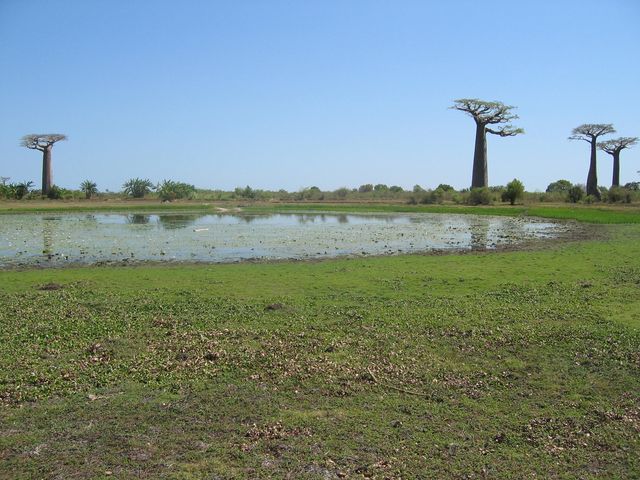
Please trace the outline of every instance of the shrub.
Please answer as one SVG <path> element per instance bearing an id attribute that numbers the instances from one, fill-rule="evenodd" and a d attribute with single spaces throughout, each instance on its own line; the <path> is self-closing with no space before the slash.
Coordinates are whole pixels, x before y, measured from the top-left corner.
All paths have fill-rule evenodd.
<path id="1" fill-rule="evenodd" d="M 59 200 L 57 199 L 62 199 L 65 192 L 65 190 L 55 185 L 52 185 L 48 193 L 47 192 L 47 197 L 50 199 Z"/>
<path id="2" fill-rule="evenodd" d="M 436 189 L 436 190 L 440 190 L 444 192 L 454 191 L 455 189 L 451 185 L 445 184 L 439 184 Z"/>
<path id="3" fill-rule="evenodd" d="M 398 193 L 403 192 L 403 188 L 400 186 L 394 185 L 389 188 L 391 192 L 396 193 Z"/>
<path id="4" fill-rule="evenodd" d="M 621 202 L 626 203 L 631 203 L 632 198 L 631 191 L 624 188 L 618 187 L 613 187 L 607 192 L 606 199 L 607 201 L 613 203 Z"/>
<path id="5" fill-rule="evenodd" d="M 488 188 L 484 187 L 482 188 L 474 188 L 470 190 L 466 198 L 466 203 L 470 205 L 490 205 L 493 201 L 493 197 L 491 192 Z"/>
<path id="6" fill-rule="evenodd" d="M 33 185 L 32 180 L 27 182 L 23 182 L 16 184 L 11 184 L 8 186 L 12 189 L 13 197 L 14 198 L 19 200 L 22 199 L 29 194 L 30 190 Z"/>
<path id="7" fill-rule="evenodd" d="M 376 184 L 373 189 L 374 189 L 375 192 L 386 192 L 390 189 L 389 188 L 386 184 Z"/>
<path id="8" fill-rule="evenodd" d="M 624 187 L 625 189 L 635 191 L 639 191 L 640 189 L 640 182 L 630 182 L 624 185 Z"/>
<path id="9" fill-rule="evenodd" d="M 522 197 L 524 193 L 524 184 L 516 178 L 507 184 L 505 192 L 504 190 L 501 196 L 503 202 L 505 201 L 509 201 L 511 205 L 514 205 L 516 201 Z"/>
<path id="10" fill-rule="evenodd" d="M 142 198 L 151 191 L 154 187 L 150 180 L 146 179 L 134 178 L 129 180 L 123 184 L 123 192 L 128 195 L 134 198 Z"/>
<path id="11" fill-rule="evenodd" d="M 361 193 L 367 193 L 373 191 L 374 187 L 372 184 L 363 184 L 358 188 L 358 192 Z"/>
<path id="12" fill-rule="evenodd" d="M 163 201 L 172 201 L 176 199 L 191 199 L 195 197 L 196 191 L 195 186 L 186 183 L 169 180 L 165 180 L 156 187 L 159 197 Z"/>
<path id="13" fill-rule="evenodd" d="M 578 185 L 574 185 L 568 190 L 567 195 L 568 200 L 572 203 L 576 203 L 580 201 L 584 196 L 584 190 L 582 186 Z"/>
<path id="14" fill-rule="evenodd" d="M 413 193 L 421 193 L 425 192 L 424 188 L 422 187 L 418 184 L 416 184 L 415 186 L 414 184 L 413 190 L 412 188 Z"/>
<path id="15" fill-rule="evenodd" d="M 420 203 L 427 204 L 434 204 L 438 203 L 439 204 L 443 203 L 445 193 L 442 189 L 438 188 L 434 190 L 428 191 L 422 198 Z"/>
<path id="16" fill-rule="evenodd" d="M 345 199 L 349 193 L 349 189 L 345 187 L 341 187 L 334 191 L 334 193 L 337 197 L 341 199 Z"/>
<path id="17" fill-rule="evenodd" d="M 572 185 L 568 180 L 561 179 L 561 180 L 556 181 L 549 184 L 546 190 L 547 193 L 555 193 L 559 192 L 566 193 L 571 189 Z"/>

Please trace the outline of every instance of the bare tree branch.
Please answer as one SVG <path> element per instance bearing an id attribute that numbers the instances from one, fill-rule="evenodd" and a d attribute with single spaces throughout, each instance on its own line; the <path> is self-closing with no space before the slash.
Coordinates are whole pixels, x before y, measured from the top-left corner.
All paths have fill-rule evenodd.
<path id="1" fill-rule="evenodd" d="M 602 150 L 609 154 L 613 155 L 617 152 L 619 152 L 624 149 L 629 148 L 637 144 L 639 137 L 618 137 L 620 138 L 611 139 L 601 142 L 597 142 L 597 147 Z"/>
<path id="2" fill-rule="evenodd" d="M 615 129 L 614 129 L 612 124 L 582 124 L 572 130 L 572 135 L 567 139 L 572 140 L 581 140 L 586 141 L 590 143 L 602 135 L 608 134 L 615 133 Z"/>
<path id="3" fill-rule="evenodd" d="M 21 142 L 21 146 L 31 149 L 34 149 L 42 151 L 47 148 L 59 141 L 67 140 L 67 136 L 63 134 L 29 134 L 22 137 Z"/>
<path id="4" fill-rule="evenodd" d="M 477 99 L 459 99 L 454 101 L 454 105 L 450 108 L 462 111 L 473 117 L 476 122 L 482 125 L 507 123 L 520 117 L 510 111 L 517 107 L 507 105 L 496 101 L 490 102 Z M 520 128 L 518 133 L 522 133 L 525 131 Z"/>

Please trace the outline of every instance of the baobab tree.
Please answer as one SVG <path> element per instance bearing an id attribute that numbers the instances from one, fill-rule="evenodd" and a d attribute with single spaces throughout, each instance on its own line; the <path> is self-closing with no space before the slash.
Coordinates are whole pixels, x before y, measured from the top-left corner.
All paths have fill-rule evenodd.
<path id="1" fill-rule="evenodd" d="M 516 107 L 506 105 L 498 101 L 490 102 L 475 99 L 457 99 L 451 108 L 465 112 L 473 118 L 476 124 L 476 131 L 472 180 L 471 188 L 488 187 L 487 153 L 486 134 L 489 133 L 503 137 L 512 136 L 523 133 L 523 129 L 512 126 L 509 122 L 520 117 L 510 111 Z M 494 125 L 497 127 L 489 127 Z"/>
<path id="2" fill-rule="evenodd" d="M 587 195 L 592 195 L 600 199 L 601 195 L 598 186 L 597 176 L 596 153 L 597 138 L 602 135 L 610 134 L 616 132 L 612 124 L 583 124 L 573 129 L 572 134 L 569 138 L 571 140 L 583 140 L 591 144 L 590 165 L 586 185 L 586 191 Z"/>
<path id="3" fill-rule="evenodd" d="M 620 167 L 620 152 L 624 149 L 629 148 L 638 142 L 638 137 L 619 137 L 621 138 L 612 139 L 597 143 L 597 147 L 601 150 L 613 156 L 613 168 L 612 187 L 619 187 L 620 183 L 619 177 Z"/>
<path id="4" fill-rule="evenodd" d="M 21 141 L 21 145 L 27 148 L 41 151 L 43 154 L 42 181 L 42 194 L 46 195 L 50 192 L 52 185 L 51 156 L 51 152 L 54 144 L 59 141 L 68 140 L 65 134 L 30 134 L 24 136 Z"/>

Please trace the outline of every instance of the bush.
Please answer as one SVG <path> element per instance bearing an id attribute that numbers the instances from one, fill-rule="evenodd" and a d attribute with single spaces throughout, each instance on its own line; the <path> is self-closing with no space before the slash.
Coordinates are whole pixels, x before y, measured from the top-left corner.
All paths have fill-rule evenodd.
<path id="1" fill-rule="evenodd" d="M 623 202 L 624 203 L 631 203 L 632 197 L 631 191 L 624 188 L 618 187 L 612 187 L 607 193 L 606 200 L 611 203 Z"/>
<path id="2" fill-rule="evenodd" d="M 65 190 L 53 184 L 47 194 L 47 198 L 57 200 L 62 199 L 65 192 Z"/>
<path id="3" fill-rule="evenodd" d="M 584 196 L 585 193 L 583 187 L 579 185 L 574 185 L 568 190 L 567 195 L 568 200 L 572 203 L 576 203 L 580 201 Z"/>
<path id="4" fill-rule="evenodd" d="M 394 193 L 398 193 L 403 192 L 403 188 L 400 186 L 394 185 L 390 187 L 390 191 Z"/>
<path id="5" fill-rule="evenodd" d="M 427 204 L 439 204 L 444 203 L 445 191 L 439 188 L 427 192 L 421 199 L 420 203 Z"/>
<path id="6" fill-rule="evenodd" d="M 624 187 L 625 189 L 635 191 L 639 191 L 640 189 L 640 182 L 630 182 L 624 185 Z"/>
<path id="7" fill-rule="evenodd" d="M 566 193 L 571 189 L 572 185 L 568 180 L 561 179 L 561 180 L 556 181 L 549 184 L 546 190 L 547 193 L 559 193 L 557 192 Z"/>
<path id="8" fill-rule="evenodd" d="M 345 187 L 341 187 L 334 191 L 334 194 L 340 199 L 344 199 L 348 196 L 349 192 L 349 189 Z"/>
<path id="9" fill-rule="evenodd" d="M 123 184 L 123 192 L 128 195 L 134 198 L 142 198 L 151 191 L 154 187 L 150 180 L 146 179 L 134 178 L 129 180 Z"/>
<path id="10" fill-rule="evenodd" d="M 501 197 L 503 202 L 509 201 L 511 205 L 514 205 L 516 201 L 522 197 L 524 193 L 524 186 L 522 182 L 517 179 L 515 179 L 510 182 L 506 185 L 506 190 L 502 192 Z"/>
<path id="11" fill-rule="evenodd" d="M 491 192 L 488 188 L 484 187 L 482 188 L 474 188 L 470 190 L 466 198 L 466 203 L 470 205 L 490 205 L 493 201 L 493 197 Z"/>
<path id="12" fill-rule="evenodd" d="M 440 190 L 444 192 L 448 192 L 456 190 L 451 185 L 445 184 L 439 184 L 436 189 L 436 190 Z"/>
<path id="13" fill-rule="evenodd" d="M 358 188 L 358 192 L 361 193 L 367 193 L 373 191 L 374 187 L 372 184 L 363 184 Z"/>
<path id="14" fill-rule="evenodd" d="M 195 186 L 186 183 L 169 180 L 165 180 L 156 187 L 159 197 L 163 201 L 172 201 L 178 199 L 191 199 L 195 197 L 196 191 Z"/>

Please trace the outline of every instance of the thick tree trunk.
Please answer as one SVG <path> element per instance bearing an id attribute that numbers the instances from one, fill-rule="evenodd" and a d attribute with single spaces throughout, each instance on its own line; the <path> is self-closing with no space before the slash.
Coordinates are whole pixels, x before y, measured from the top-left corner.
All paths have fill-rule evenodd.
<path id="1" fill-rule="evenodd" d="M 487 157 L 486 134 L 486 127 L 483 123 L 476 122 L 477 127 L 476 132 L 475 146 L 471 188 L 482 188 L 488 186 Z"/>
<path id="2" fill-rule="evenodd" d="M 586 186 L 586 191 L 587 195 L 592 195 L 599 199 L 601 198 L 597 183 L 596 156 L 596 138 L 592 138 L 591 143 L 590 167 L 589 169 Z"/>
<path id="3" fill-rule="evenodd" d="M 43 158 L 42 181 L 42 194 L 47 196 L 50 191 L 52 185 L 51 162 L 51 154 L 52 146 L 46 146 L 43 151 Z"/>
<path id="4" fill-rule="evenodd" d="M 615 150 L 613 154 L 613 170 L 612 187 L 619 187 L 620 182 L 619 178 L 620 166 L 620 151 Z"/>

